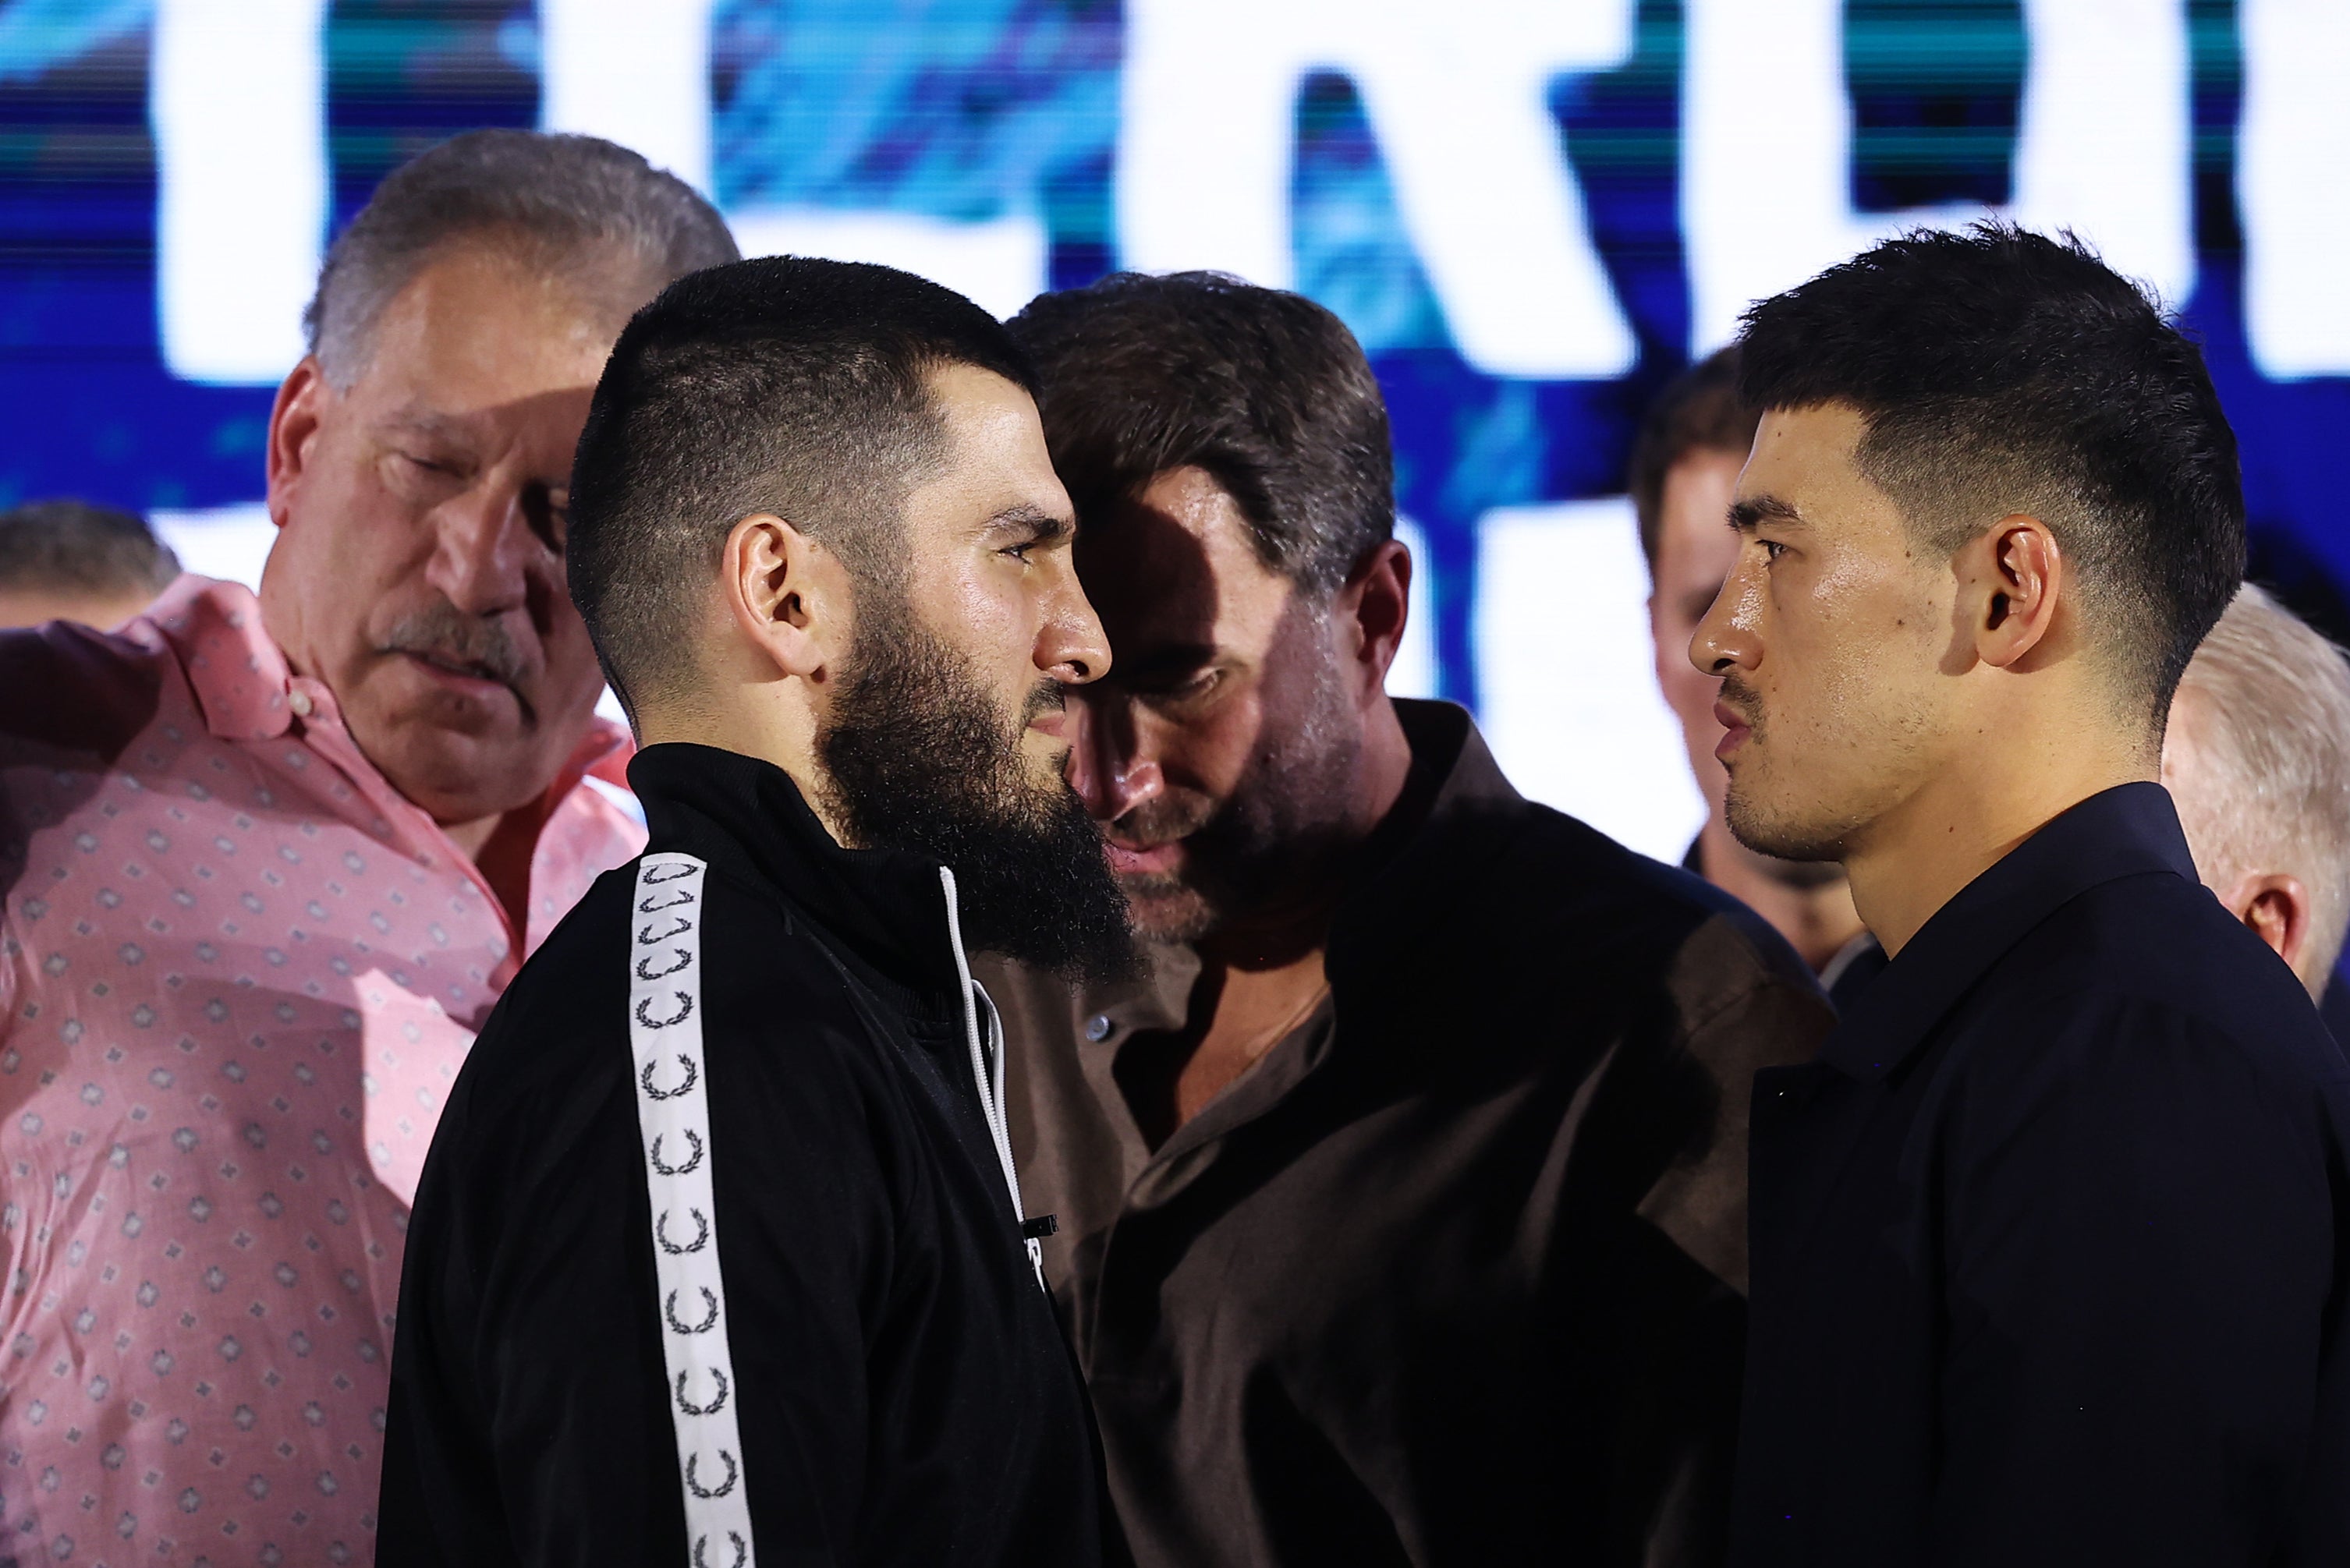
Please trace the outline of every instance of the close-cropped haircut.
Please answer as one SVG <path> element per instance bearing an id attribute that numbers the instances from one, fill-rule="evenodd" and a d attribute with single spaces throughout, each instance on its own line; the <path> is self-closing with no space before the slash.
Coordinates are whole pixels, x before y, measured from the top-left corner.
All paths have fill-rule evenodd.
<path id="1" fill-rule="evenodd" d="M 2189 745 L 2174 787 L 2183 827 L 2204 880 L 2226 889 L 2249 874 L 2284 873 L 2301 877 L 2312 901 L 2309 965 L 2319 975 L 2331 971 L 2350 922 L 2350 665 L 2340 649 L 2255 585 L 2246 584 L 2196 652 L 2179 687 L 2171 723 Z"/>
<path id="2" fill-rule="evenodd" d="M 1106 509 L 1141 492 L 1160 472 L 1200 467 L 1230 495 L 1247 522 L 1259 560 L 1315 597 L 1327 596 L 1394 533 L 1390 431 L 1382 392 L 1358 344 L 1338 317 L 1306 298 L 1211 272 L 1111 275 L 1087 286 L 1037 297 L 1008 324 L 1036 366 L 1047 446 L 1083 524 L 1099 530 Z"/>
<path id="3" fill-rule="evenodd" d="M 175 556 L 139 516 L 68 497 L 27 502 L 0 514 L 0 587 L 103 597 L 152 595 L 168 586 L 182 570 Z"/>
<path id="4" fill-rule="evenodd" d="M 571 473 L 567 553 L 569 585 L 611 685 L 632 714 L 642 697 L 668 693 L 692 674 L 686 638 L 735 523 L 760 513 L 782 517 L 841 556 L 861 586 L 888 589 L 900 578 L 899 524 L 906 495 L 947 457 L 948 432 L 931 393 L 931 373 L 952 366 L 977 367 L 1035 392 L 1030 367 L 1000 323 L 962 296 L 924 279 L 880 265 L 769 256 L 699 272 L 673 284 L 638 313 L 620 335 L 593 396 Z"/>
<path id="5" fill-rule="evenodd" d="M 1669 475 L 1683 460 L 1700 452 L 1726 453 L 1743 459 L 1751 449 L 1761 416 L 1740 390 L 1740 355 L 1735 346 L 1722 348 L 1683 371 L 1663 389 L 1648 409 L 1635 440 L 1628 465 L 1627 488 L 1634 506 L 1640 543 L 1652 576 L 1657 566 L 1661 541 L 1663 494 Z"/>
<path id="6" fill-rule="evenodd" d="M 1913 230 L 1751 308 L 1744 317 L 1741 388 L 1764 410 L 1848 405 L 1866 421 L 1856 460 L 1862 474 L 1897 503 L 1919 544 L 1946 556 L 2009 514 L 2031 514 L 2048 525 L 2078 576 L 2086 633 L 2124 691 L 2157 724 L 2198 643 L 2220 618 L 2242 578 L 2247 541 L 2236 443 L 2198 348 L 2140 290 L 2068 234 L 2057 239 L 1987 221 L 1960 232 Z"/>
<path id="7" fill-rule="evenodd" d="M 388 175 L 329 249 L 304 321 L 310 349 L 334 385 L 347 388 L 368 361 L 374 326 L 389 303 L 453 241 L 484 239 L 505 245 L 546 275 L 572 275 L 593 286 L 595 271 L 619 259 L 658 284 L 738 258 L 734 241 L 716 210 L 682 182 L 615 143 L 588 136 L 494 129 L 463 133 L 430 149 Z"/>

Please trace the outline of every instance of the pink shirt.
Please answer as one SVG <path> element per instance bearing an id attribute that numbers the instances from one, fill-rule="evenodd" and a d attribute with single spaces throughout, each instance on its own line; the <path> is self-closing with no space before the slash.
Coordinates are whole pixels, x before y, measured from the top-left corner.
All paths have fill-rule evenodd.
<path id="1" fill-rule="evenodd" d="M 637 855 L 645 841 L 621 792 L 582 774 L 622 750 L 623 732 L 603 722 L 567 767 L 532 860 L 528 929 L 522 943 L 470 860 L 359 754 L 325 686 L 291 676 L 247 589 L 190 576 L 114 638 L 63 625 L 0 637 L 0 1559 L 81 1563 L 370 1563 L 392 1329 L 406 1210 L 448 1084 L 518 961 L 602 872 Z"/>

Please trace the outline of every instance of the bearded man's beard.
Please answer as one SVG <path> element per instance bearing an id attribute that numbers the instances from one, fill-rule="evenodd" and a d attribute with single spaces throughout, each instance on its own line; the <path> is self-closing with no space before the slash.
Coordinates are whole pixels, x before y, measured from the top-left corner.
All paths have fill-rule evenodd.
<path id="1" fill-rule="evenodd" d="M 1098 832 L 1065 781 L 1035 781 L 1020 748 L 1029 721 L 1060 701 L 1057 683 L 1041 683 L 1017 715 L 1002 714 L 979 684 L 968 659 L 919 625 L 905 606 L 883 605 L 863 620 L 829 720 L 817 737 L 818 758 L 827 777 L 825 804 L 859 846 L 900 848 L 937 858 L 955 874 L 961 927 L 967 943 L 1076 979 L 1099 981 L 1128 976 L 1139 962 L 1128 929 L 1127 903 L 1107 867 Z"/>

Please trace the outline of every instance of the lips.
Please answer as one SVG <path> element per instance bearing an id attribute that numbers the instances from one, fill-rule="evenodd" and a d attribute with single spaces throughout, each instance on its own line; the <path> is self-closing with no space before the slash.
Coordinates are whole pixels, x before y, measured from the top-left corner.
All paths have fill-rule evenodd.
<path id="1" fill-rule="evenodd" d="M 1733 753 L 1744 745 L 1752 732 L 1752 726 L 1745 718 L 1724 703 L 1717 701 L 1713 709 L 1713 716 L 1726 732 L 1713 750 L 1717 758 L 1726 763 Z"/>
<path id="2" fill-rule="evenodd" d="M 1107 857 L 1113 873 L 1121 876 L 1163 875 L 1172 870 L 1180 859 L 1181 846 L 1178 840 L 1139 847 L 1130 847 L 1107 839 L 1105 843 Z"/>
<path id="3" fill-rule="evenodd" d="M 401 650 L 400 655 L 411 667 L 438 683 L 478 699 L 494 693 L 512 693 L 508 683 L 489 673 L 481 666 L 447 661 L 415 650 Z"/>

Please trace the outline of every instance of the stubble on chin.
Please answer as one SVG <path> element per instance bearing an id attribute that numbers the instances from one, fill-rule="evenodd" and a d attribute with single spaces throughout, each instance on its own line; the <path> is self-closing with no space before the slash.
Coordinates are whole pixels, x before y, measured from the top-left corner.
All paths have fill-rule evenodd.
<path id="1" fill-rule="evenodd" d="M 1177 875 L 1119 876 L 1118 883 L 1127 898 L 1130 920 L 1137 935 L 1146 940 L 1172 945 L 1197 942 L 1213 932 L 1218 918 L 1206 896 Z"/>
<path id="2" fill-rule="evenodd" d="M 1805 819 L 1799 802 L 1786 798 L 1792 792 L 1783 782 L 1774 789 L 1761 759 L 1750 756 L 1742 767 L 1731 769 L 1723 807 L 1723 820 L 1737 842 L 1756 854 L 1792 863 L 1835 862 L 1843 857 L 1843 825 Z"/>

